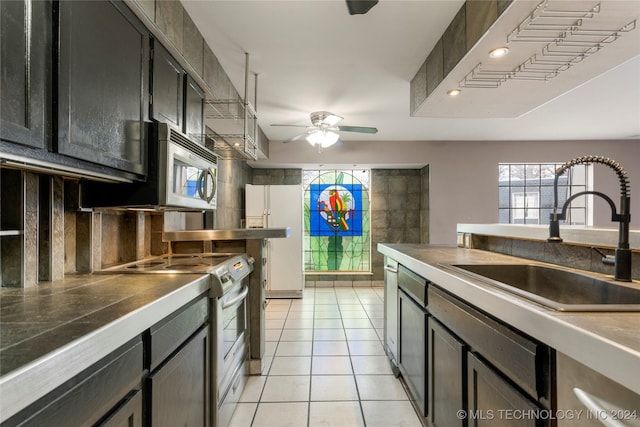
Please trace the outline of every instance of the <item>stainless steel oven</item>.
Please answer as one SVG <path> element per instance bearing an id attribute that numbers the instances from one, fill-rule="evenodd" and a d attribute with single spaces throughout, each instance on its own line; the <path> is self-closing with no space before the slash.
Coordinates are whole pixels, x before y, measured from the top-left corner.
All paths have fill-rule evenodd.
<path id="1" fill-rule="evenodd" d="M 211 210 L 217 207 L 217 155 L 203 146 L 192 141 L 185 135 L 173 129 L 164 123 L 155 122 L 146 124 L 149 128 L 148 133 L 148 164 L 146 181 L 127 184 L 112 184 L 88 181 L 81 186 L 81 203 L 83 207 L 116 207 L 193 210 Z"/>
<path id="2" fill-rule="evenodd" d="M 249 276 L 253 269 L 254 259 L 244 254 L 214 253 L 174 254 L 133 262 L 102 270 L 101 273 L 208 273 L 211 278 L 211 286 L 209 294 L 211 319 L 210 328 L 211 413 L 212 417 L 211 424 L 216 427 L 224 427 L 228 425 L 247 381 L 249 373 L 248 359 L 249 355 L 249 315 L 248 308 Z"/>
<path id="3" fill-rule="evenodd" d="M 229 424 L 249 375 L 248 359 L 249 351 L 249 335 L 248 304 L 249 284 L 248 275 L 253 269 L 253 258 L 243 257 L 235 257 L 215 268 L 212 274 L 214 279 L 211 291 L 212 303 L 212 315 L 215 325 L 212 353 L 215 359 L 212 371 L 214 384 L 212 386 L 214 426 L 223 427 Z"/>

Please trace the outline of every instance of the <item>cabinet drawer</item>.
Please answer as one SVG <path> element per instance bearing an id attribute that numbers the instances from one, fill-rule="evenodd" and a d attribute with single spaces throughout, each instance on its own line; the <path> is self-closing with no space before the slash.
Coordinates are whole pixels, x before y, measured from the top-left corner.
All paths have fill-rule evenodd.
<path id="1" fill-rule="evenodd" d="M 423 307 L 427 306 L 427 281 L 422 277 L 402 265 L 398 265 L 397 279 L 398 287 L 404 291 Z"/>
<path id="2" fill-rule="evenodd" d="M 150 328 L 144 335 L 145 343 L 145 366 L 149 371 L 153 371 L 159 364 L 176 350 L 208 320 L 208 298 L 205 294 L 172 314 L 162 321 Z"/>
<path id="3" fill-rule="evenodd" d="M 548 404 L 550 395 L 550 379 L 548 374 L 550 362 L 550 351 L 547 347 L 524 336 L 471 307 L 434 286 L 430 286 L 428 291 L 429 297 L 429 309 L 430 313 L 448 327 L 470 346 L 471 350 L 481 355 L 531 396 Z"/>

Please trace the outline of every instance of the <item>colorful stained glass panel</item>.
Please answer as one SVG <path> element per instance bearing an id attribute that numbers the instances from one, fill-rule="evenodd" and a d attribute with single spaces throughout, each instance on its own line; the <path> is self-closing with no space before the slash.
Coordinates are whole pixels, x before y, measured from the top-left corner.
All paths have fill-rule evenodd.
<path id="1" fill-rule="evenodd" d="M 304 252 L 305 272 L 370 272 L 371 266 L 369 194 L 369 170 L 304 170 L 303 174 L 304 198 Z"/>
<path id="2" fill-rule="evenodd" d="M 358 184 L 333 185 L 329 184 L 311 184 L 310 189 L 310 236 L 362 236 L 362 186 Z"/>

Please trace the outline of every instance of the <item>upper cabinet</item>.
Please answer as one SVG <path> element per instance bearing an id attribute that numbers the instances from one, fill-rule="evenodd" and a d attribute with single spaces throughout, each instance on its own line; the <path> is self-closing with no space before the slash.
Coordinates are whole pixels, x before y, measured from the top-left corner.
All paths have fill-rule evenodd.
<path id="1" fill-rule="evenodd" d="M 178 0 L 165 1 L 145 0 L 0 0 L 0 160 L 15 167 L 65 176 L 114 181 L 132 181 L 146 179 L 147 169 L 145 123 L 152 119 L 166 123 L 204 145 L 204 109 L 206 97 L 239 100 L 239 96 L 195 25 Z"/>
<path id="2" fill-rule="evenodd" d="M 0 76 L 0 91 L 2 95 L 0 103 L 0 139 L 43 149 L 47 144 L 50 109 L 50 87 L 51 20 L 47 15 L 51 9 L 51 3 L 47 1 L 0 1 L 0 62 L 2 69 Z"/>
<path id="3" fill-rule="evenodd" d="M 183 132 L 183 116 L 184 110 L 183 99 L 185 71 L 178 62 L 161 44 L 155 40 L 153 41 L 152 62 L 152 82 L 151 115 L 153 119 L 166 123 L 178 130 Z"/>
<path id="4" fill-rule="evenodd" d="M 203 120 L 204 114 L 204 105 L 205 93 L 193 80 L 189 75 L 185 80 L 185 90 L 184 94 L 185 100 L 184 106 L 185 112 L 184 129 L 184 133 L 188 135 L 190 139 L 204 145 L 204 140 L 203 136 L 204 132 L 204 124 Z"/>
<path id="5" fill-rule="evenodd" d="M 166 123 L 185 134 L 194 141 L 203 144 L 203 113 L 205 93 L 186 72 L 179 63 L 158 41 L 153 39 L 151 73 L 151 100 L 150 109 L 152 118 L 158 121 Z"/>
<path id="6" fill-rule="evenodd" d="M 149 52 L 149 32 L 122 1 L 109 1 L 63 1 L 59 3 L 58 136 L 58 152 L 70 156 L 139 175 L 146 174 L 146 147 L 143 122 L 148 118 L 147 109 L 147 76 Z"/>

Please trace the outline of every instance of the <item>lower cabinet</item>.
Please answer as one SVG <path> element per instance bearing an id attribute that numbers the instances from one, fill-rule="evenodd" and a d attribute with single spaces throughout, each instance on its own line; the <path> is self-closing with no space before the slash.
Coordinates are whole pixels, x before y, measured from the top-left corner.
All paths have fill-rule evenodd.
<path id="1" fill-rule="evenodd" d="M 551 349 L 516 330 L 477 310 L 458 298 L 430 284 L 428 294 L 430 316 L 428 323 L 428 371 L 429 420 L 432 427 L 472 427 L 495 426 L 542 427 L 549 426 L 553 420 L 552 411 L 552 382 Z"/>
<path id="2" fill-rule="evenodd" d="M 398 299 L 399 335 L 398 367 L 402 376 L 411 392 L 414 401 L 422 415 L 426 415 L 427 405 L 426 401 L 427 397 L 426 389 L 427 375 L 427 341 L 426 328 L 428 316 L 425 309 L 417 303 L 403 291 L 398 290 Z"/>
<path id="3" fill-rule="evenodd" d="M 3 423 L 1 427 L 16 426 L 53 427 L 84 426 L 90 425 L 140 427 L 142 416 L 142 402 L 140 398 L 140 386 L 143 373 L 143 340 L 139 337 L 123 346 L 75 377 L 65 383 Z"/>
<path id="4" fill-rule="evenodd" d="M 534 427 L 546 424 L 543 418 L 549 418 L 551 414 L 542 410 L 536 405 L 472 353 L 467 353 L 467 374 L 468 408 L 467 414 L 468 426 L 474 427 L 516 424 L 520 427 Z"/>
<path id="5" fill-rule="evenodd" d="M 148 407 L 146 425 L 155 427 L 196 426 L 207 426 L 209 422 L 208 399 L 208 352 L 209 340 L 207 327 L 203 326 L 201 330 L 193 337 L 174 355 L 146 378 L 145 383 Z"/>
<path id="6" fill-rule="evenodd" d="M 144 337 L 146 347 L 145 358 L 145 366 L 150 372 L 144 381 L 144 405 L 145 409 L 144 426 L 163 427 L 187 426 L 191 427 L 206 426 L 210 425 L 209 398 L 210 387 L 209 330 L 208 320 L 209 306 L 209 297 L 204 294 L 175 312 L 145 332 Z"/>
<path id="7" fill-rule="evenodd" d="M 97 424 L 96 427 L 137 427 L 142 426 L 142 394 L 141 390 L 135 390 L 129 394 L 121 404 L 110 414 L 102 421 Z"/>
<path id="8" fill-rule="evenodd" d="M 97 427 L 174 427 L 179 426 L 200 427 L 211 426 L 210 413 L 210 385 L 209 299 L 206 292 L 185 305 L 113 352 L 2 423 L 1 427 L 27 426 L 46 427 L 92 426 Z"/>
<path id="9" fill-rule="evenodd" d="M 465 417 L 460 416 L 462 410 L 466 409 L 465 382 L 465 344 L 434 319 L 430 318 L 428 324 L 428 346 L 429 350 L 428 359 L 429 383 L 428 391 L 429 395 L 429 419 L 433 427 L 452 427 L 465 425 Z"/>

